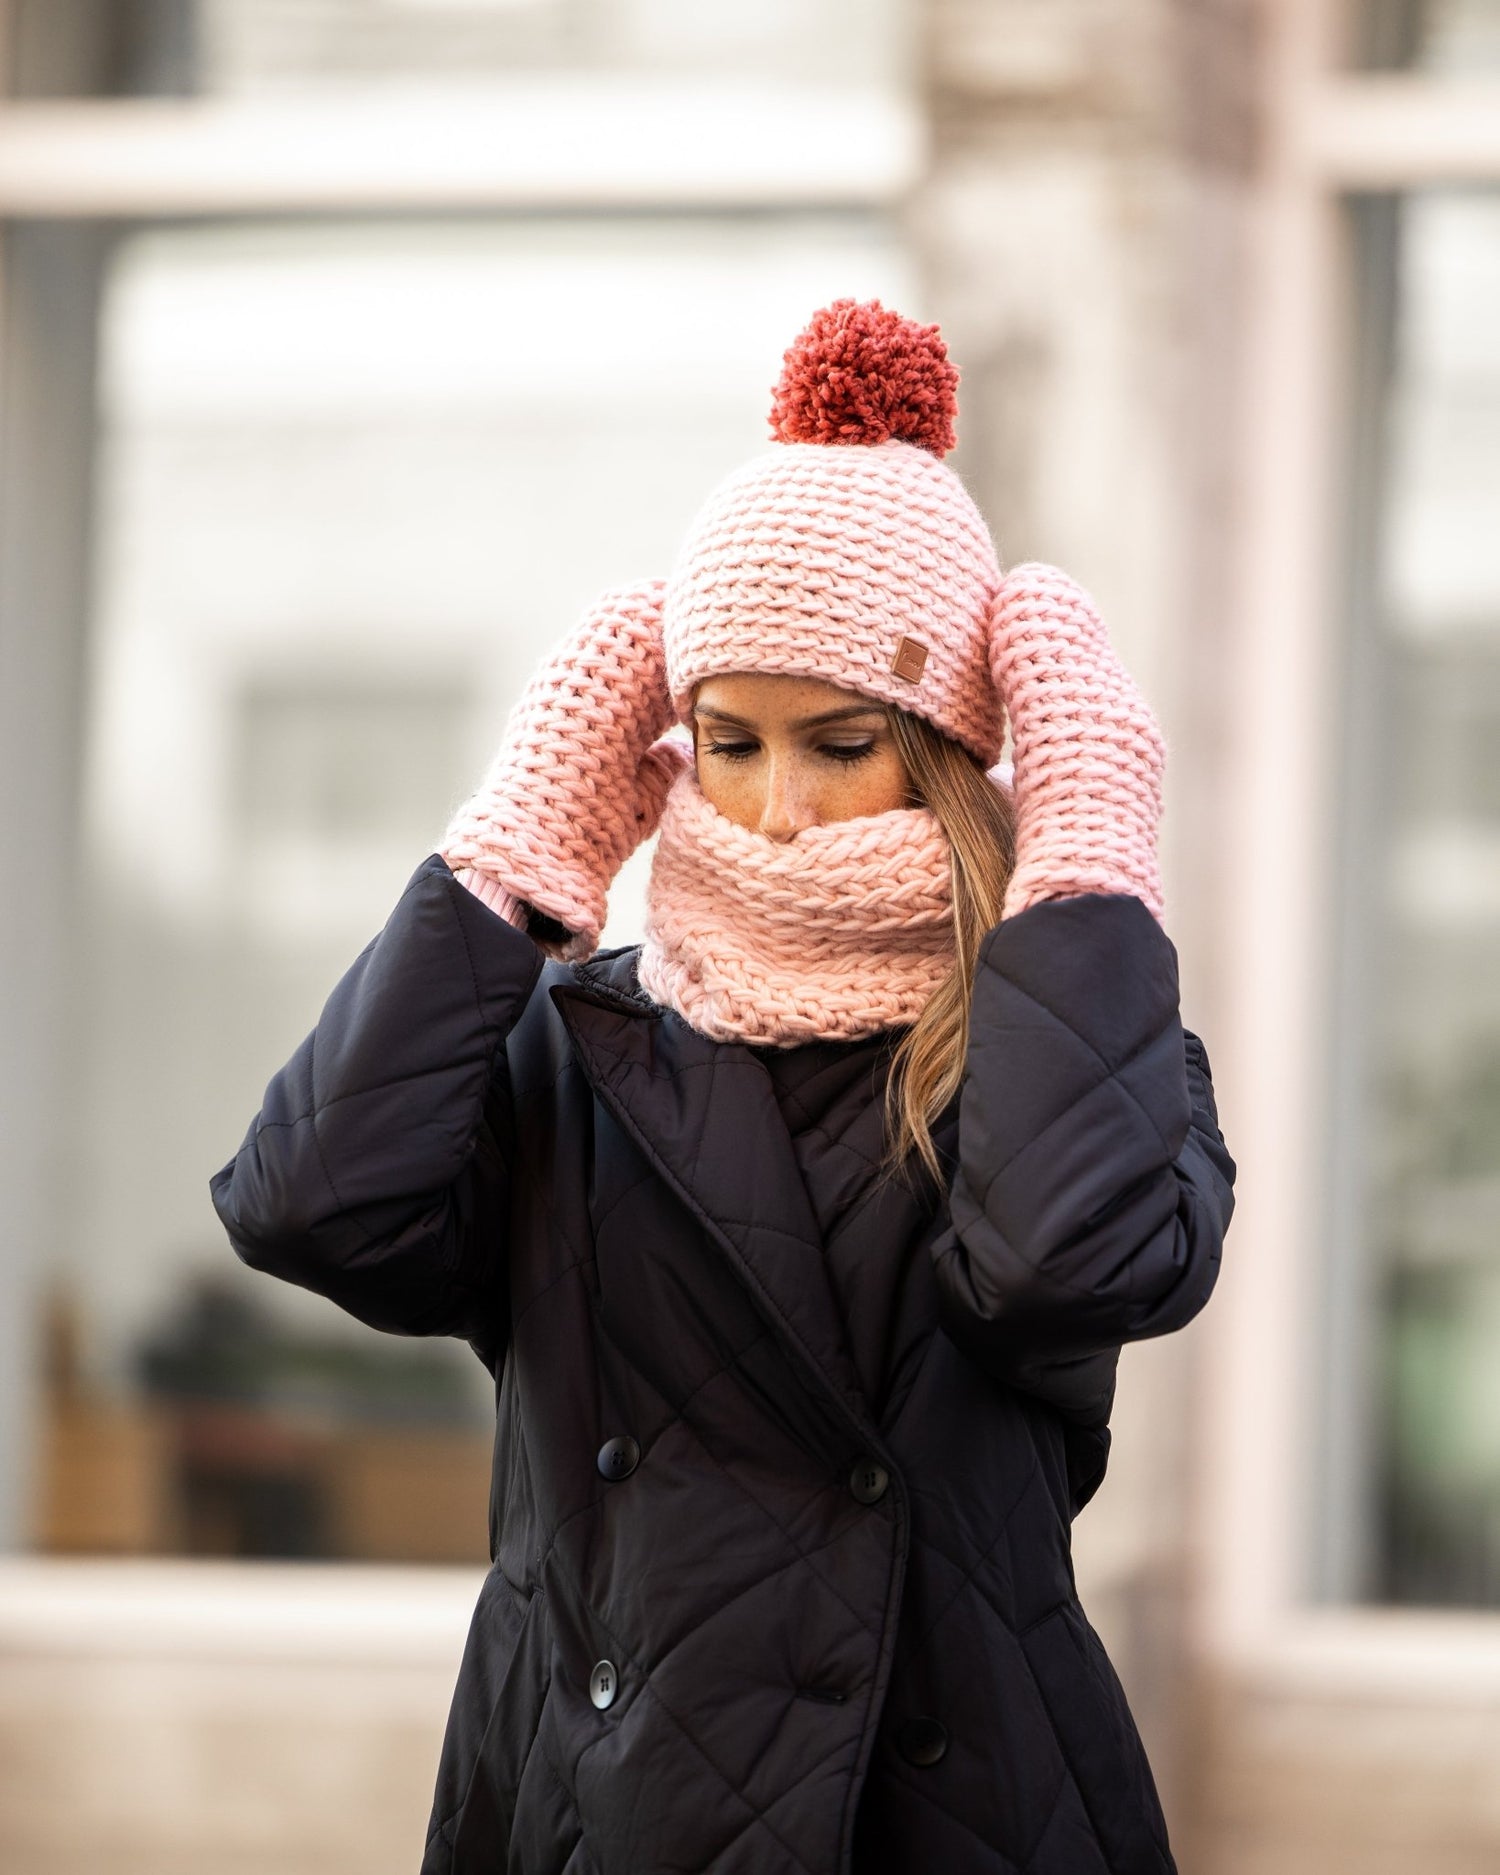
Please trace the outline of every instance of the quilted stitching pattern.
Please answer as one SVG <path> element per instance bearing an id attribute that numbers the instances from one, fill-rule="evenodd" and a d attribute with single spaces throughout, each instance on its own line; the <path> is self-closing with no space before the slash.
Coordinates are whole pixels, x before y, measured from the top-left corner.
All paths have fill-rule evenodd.
<path id="1" fill-rule="evenodd" d="M 1097 1423 L 1112 1397 L 1114 1355 L 1121 1343 L 1179 1328 L 1203 1306 L 1214 1284 L 1233 1171 L 1205 1093 L 1205 1052 L 1184 1036 L 1177 1013 L 1175 952 L 1138 901 L 1119 894 L 1056 901 L 1006 922 L 986 941 L 975 996 L 976 1030 L 962 1101 L 964 1136 L 951 1197 L 953 1228 L 937 1262 L 946 1321 L 992 1373 L 1043 1394 L 1084 1423 Z M 1121 997 L 1088 1001 L 1079 995 L 1079 974 L 1091 964 L 1091 945 L 1120 960 Z M 1049 946 L 1024 943 L 1026 919 L 1046 912 Z M 1015 1101 L 1008 1089 L 1024 1076 L 1030 1097 Z"/>
<path id="2" fill-rule="evenodd" d="M 860 1258 L 904 1257 L 916 1303 L 888 1399 L 869 1390 L 881 1360 L 845 1336 L 881 1332 L 880 1314 L 842 1316 L 785 1128 L 749 1051 L 710 1044 L 636 994 L 628 952 L 577 970 L 549 963 L 432 858 L 331 998 L 317 1029 L 274 1082 L 240 1153 L 211 1183 L 237 1253 L 395 1331 L 465 1333 L 498 1358 L 495 1554 L 552 1657 L 538 1722 L 507 1670 L 519 1623 L 482 1623 L 458 1684 L 424 1875 L 472 1875 L 508 1853 L 463 1824 L 463 1797 L 485 1749 L 520 1749 L 524 1765 L 508 1864 L 531 1875 L 850 1870 L 869 1875 L 940 1865 L 948 1875 L 1159 1875 L 1169 1869 L 1145 1762 L 1099 1742 L 1133 1734 L 1095 1660 L 1040 1648 L 1072 1596 L 1066 1521 L 1103 1469 L 1115 1357 L 1122 1340 L 1176 1326 L 1207 1299 L 1232 1205 L 1234 1166 L 1219 1134 L 1205 1049 L 1177 1020 L 1175 953 L 1145 906 L 1121 894 L 1053 900 L 1008 919 L 985 943 L 966 1088 L 941 1137 L 956 1156 L 949 1229 L 871 1181 L 876 1136 L 845 1129 L 805 1143 L 828 1169 L 843 1280 L 858 1299 Z M 892 1742 L 903 1717 L 938 1712 L 952 1741 L 937 1767 L 906 1765 Z M 606 1485 L 592 1463 L 602 1438 L 628 1428 L 642 1448 L 630 1479 Z M 892 1487 L 876 1506 L 857 1505 L 844 1481 L 862 1452 L 888 1465 Z M 621 1669 L 620 1698 L 598 1714 L 583 1685 L 599 1656 Z"/>

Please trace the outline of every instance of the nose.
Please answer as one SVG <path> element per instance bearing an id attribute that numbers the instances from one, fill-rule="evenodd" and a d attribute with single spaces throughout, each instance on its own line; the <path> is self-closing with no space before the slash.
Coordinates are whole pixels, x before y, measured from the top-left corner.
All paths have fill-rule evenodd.
<path id="1" fill-rule="evenodd" d="M 768 765 L 765 794 L 758 830 L 775 841 L 788 842 L 799 830 L 816 823 L 816 813 L 794 759 L 778 759 L 774 755 Z"/>

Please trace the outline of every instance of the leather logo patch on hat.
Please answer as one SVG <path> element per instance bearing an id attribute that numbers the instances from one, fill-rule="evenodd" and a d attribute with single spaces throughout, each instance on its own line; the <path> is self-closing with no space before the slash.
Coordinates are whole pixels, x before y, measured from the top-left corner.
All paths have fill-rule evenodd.
<path id="1" fill-rule="evenodd" d="M 921 680 L 929 654 L 928 647 L 912 637 L 903 636 L 899 641 L 891 663 L 892 672 L 904 680 L 915 684 Z"/>

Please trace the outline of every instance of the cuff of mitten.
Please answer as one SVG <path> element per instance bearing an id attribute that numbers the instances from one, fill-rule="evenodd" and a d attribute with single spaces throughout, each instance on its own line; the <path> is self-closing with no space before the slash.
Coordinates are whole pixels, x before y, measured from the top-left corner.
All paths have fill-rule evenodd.
<path id="1" fill-rule="evenodd" d="M 459 865 L 451 867 L 456 880 L 506 922 L 526 933 L 547 955 L 569 962 L 588 958 L 596 947 L 597 934 L 591 931 L 575 932 L 530 901 L 517 896 L 492 875 L 471 867 Z"/>
<path id="2" fill-rule="evenodd" d="M 527 929 L 527 910 L 525 904 L 492 876 L 471 867 L 464 866 L 453 869 L 456 880 L 506 922 L 523 931 Z"/>
<path id="3" fill-rule="evenodd" d="M 1091 894 L 1126 895 L 1137 897 L 1160 925 L 1164 920 L 1164 899 L 1159 875 L 1149 868 L 1136 871 L 1056 861 L 1038 864 L 1022 860 L 1011 875 L 1005 895 L 1000 919 L 1007 920 L 1038 903 Z"/>

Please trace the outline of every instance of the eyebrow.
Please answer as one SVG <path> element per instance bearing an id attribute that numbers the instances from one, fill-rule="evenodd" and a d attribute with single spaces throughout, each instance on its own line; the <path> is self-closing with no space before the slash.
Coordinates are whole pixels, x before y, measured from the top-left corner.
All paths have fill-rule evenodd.
<path id="1" fill-rule="evenodd" d="M 787 726 L 794 730 L 804 730 L 862 717 L 884 716 L 884 710 L 877 704 L 845 707 L 794 720 Z M 755 725 L 727 711 L 699 705 L 695 707 L 695 714 L 744 729 L 754 730 Z"/>

